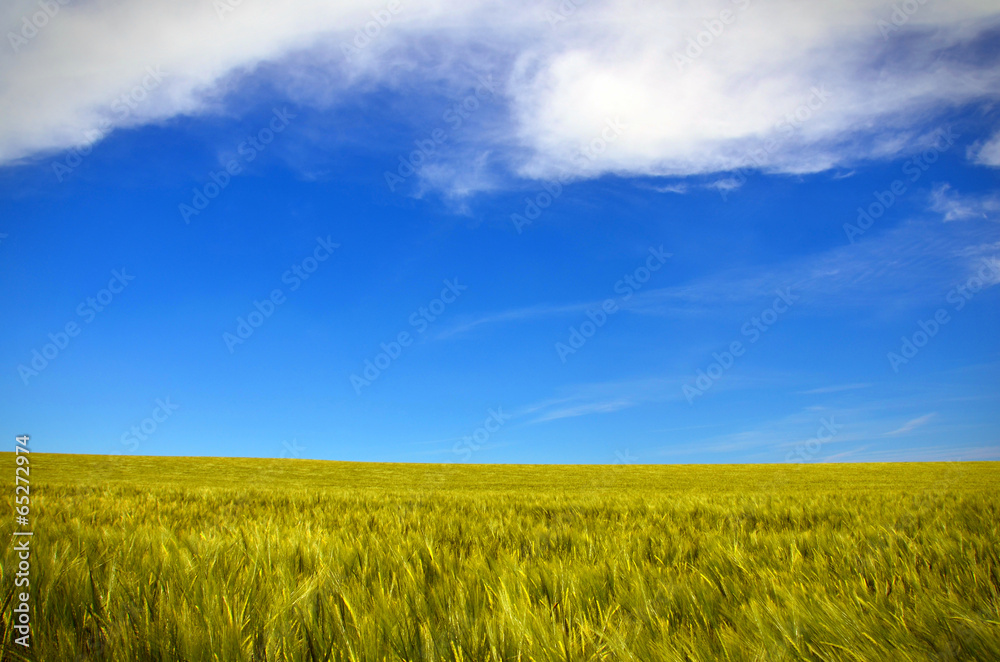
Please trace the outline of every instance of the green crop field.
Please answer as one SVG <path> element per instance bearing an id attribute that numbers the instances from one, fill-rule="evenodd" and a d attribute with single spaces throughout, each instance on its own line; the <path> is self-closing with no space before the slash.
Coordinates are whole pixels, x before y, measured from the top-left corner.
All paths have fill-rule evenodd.
<path id="1" fill-rule="evenodd" d="M 1000 464 L 989 463 L 711 466 L 506 466 L 366 464 L 289 460 L 31 455 L 33 660 L 206 660 L 509 661 L 658 660 L 1000 660 Z M 8 543 L 2 556 L 3 659 L 23 659 L 10 634 L 15 556 Z M 13 509 L 13 454 L 2 453 L 4 491 Z M 11 516 L 0 528 L 8 541 L 15 526 Z"/>

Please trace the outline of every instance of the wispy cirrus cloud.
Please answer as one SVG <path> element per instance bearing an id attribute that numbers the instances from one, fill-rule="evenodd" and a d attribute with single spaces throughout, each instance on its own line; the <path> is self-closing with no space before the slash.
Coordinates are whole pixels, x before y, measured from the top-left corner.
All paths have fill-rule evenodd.
<path id="1" fill-rule="evenodd" d="M 995 461 L 1000 460 L 1000 446 L 948 446 L 940 445 L 936 446 L 910 449 L 873 449 L 865 447 L 844 452 L 830 457 L 825 461 L 876 462 L 954 462 Z"/>
<path id="2" fill-rule="evenodd" d="M 991 224 L 966 227 L 911 221 L 886 230 L 881 234 L 850 245 L 838 246 L 819 253 L 789 260 L 775 265 L 726 271 L 689 283 L 643 292 L 636 296 L 631 311 L 655 314 L 675 314 L 710 311 L 733 306 L 753 304 L 773 294 L 777 289 L 789 287 L 804 295 L 801 304 L 804 309 L 819 303 L 824 310 L 879 308 L 891 301 L 898 310 L 938 299 L 984 260 L 993 256 L 1000 231 Z"/>
<path id="3" fill-rule="evenodd" d="M 626 399 L 615 399 L 574 404 L 560 407 L 553 407 L 537 416 L 531 423 L 539 423 L 594 414 L 611 413 L 636 406 L 636 400 Z"/>
<path id="4" fill-rule="evenodd" d="M 731 316 L 742 307 L 751 307 L 774 298 L 776 290 L 789 288 L 802 301 L 795 308 L 826 315 L 834 311 L 867 309 L 882 315 L 893 310 L 902 311 L 941 300 L 945 293 L 980 267 L 984 259 L 994 259 L 1000 248 L 1000 229 L 992 224 L 982 225 L 945 224 L 911 221 L 854 244 L 847 244 L 773 265 L 727 270 L 685 283 L 640 291 L 627 302 L 620 302 L 621 309 L 637 314 L 682 317 L 696 315 L 725 314 Z M 472 317 L 444 330 L 438 338 L 450 338 L 492 325 L 515 323 L 555 316 L 580 314 L 600 306 L 600 299 L 562 304 L 536 304 Z"/>
<path id="5" fill-rule="evenodd" d="M 543 400 L 527 405 L 515 411 L 515 417 L 528 419 L 528 425 L 597 414 L 610 414 L 654 402 L 664 402 L 682 399 L 680 388 L 680 379 L 655 377 L 630 380 L 583 384 L 570 387 L 557 397 Z"/>
<path id="6" fill-rule="evenodd" d="M 436 338 L 444 339 L 470 332 L 480 327 L 512 322 L 524 321 L 568 314 L 584 313 L 590 305 L 589 303 L 573 303 L 575 304 L 551 305 L 541 304 L 522 307 L 476 317 L 467 317 L 454 325 L 443 330 Z"/>
<path id="7" fill-rule="evenodd" d="M 872 387 L 872 383 L 860 383 L 858 384 L 850 384 L 836 385 L 821 387 L 799 392 L 801 394 L 810 395 L 836 393 L 861 389 Z"/>
<path id="8" fill-rule="evenodd" d="M 885 433 L 885 436 L 894 436 L 903 435 L 908 433 L 927 424 L 936 416 L 936 411 L 928 414 L 915 418 L 909 420 L 899 427 L 889 432 Z"/>
<path id="9" fill-rule="evenodd" d="M 1000 440 L 996 439 L 992 421 L 983 418 L 948 421 L 956 416 L 936 412 L 913 416 L 914 410 L 932 404 L 964 412 L 964 399 L 943 397 L 948 387 L 942 385 L 940 393 L 915 396 L 908 385 L 882 383 L 876 393 L 861 397 L 856 394 L 835 394 L 824 405 L 801 407 L 791 405 L 786 413 L 727 423 L 728 432 L 686 439 L 683 445 L 673 444 L 662 448 L 655 454 L 677 459 L 696 454 L 727 456 L 737 452 L 748 461 L 772 462 L 784 460 L 789 450 L 806 448 L 809 461 L 909 461 L 955 459 L 987 459 L 1000 457 Z M 927 455 L 932 449 L 919 446 L 903 446 L 907 434 L 939 418 L 945 419 L 935 426 L 935 433 L 966 439 L 967 445 L 934 449 L 933 457 Z M 983 451 L 967 458 L 964 453 L 974 447 Z M 899 423 L 900 417 L 909 415 L 903 424 Z M 996 394 L 981 396 L 993 400 Z"/>

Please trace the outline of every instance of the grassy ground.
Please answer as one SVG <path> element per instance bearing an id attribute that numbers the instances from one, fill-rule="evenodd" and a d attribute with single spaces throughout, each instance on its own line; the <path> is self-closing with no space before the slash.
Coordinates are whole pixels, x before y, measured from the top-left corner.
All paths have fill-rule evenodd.
<path id="1" fill-rule="evenodd" d="M 32 455 L 34 655 L 37 660 L 354 660 L 363 661 L 610 660 L 1000 660 L 1000 465 L 992 463 L 647 467 L 589 467 L 374 465 L 306 461 Z M 2 554 L 3 659 L 16 659 L 9 629 L 14 556 L 8 545 Z M 1 453 L 3 492 L 13 508 L 13 455 Z M 13 517 L 0 524 L 0 534 L 9 541 Z"/>

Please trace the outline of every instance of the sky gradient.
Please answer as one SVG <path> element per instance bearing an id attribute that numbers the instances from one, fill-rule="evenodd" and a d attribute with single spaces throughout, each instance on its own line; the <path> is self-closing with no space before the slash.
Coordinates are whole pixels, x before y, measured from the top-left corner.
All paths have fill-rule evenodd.
<path id="1" fill-rule="evenodd" d="M 13 2 L 0 11 L 6 39 L 0 55 L 0 311 L 0 420 L 7 437 L 30 433 L 35 450 L 66 453 L 288 457 L 363 461 L 553 463 L 658 463 L 1000 459 L 1000 192 L 1000 11 L 990 2 L 915 3 L 912 14 L 882 2 L 848 1 L 825 7 L 786 2 L 512 4 L 436 2 L 229 4 L 221 2 L 71 3 L 36 19 L 37 3 Z"/>

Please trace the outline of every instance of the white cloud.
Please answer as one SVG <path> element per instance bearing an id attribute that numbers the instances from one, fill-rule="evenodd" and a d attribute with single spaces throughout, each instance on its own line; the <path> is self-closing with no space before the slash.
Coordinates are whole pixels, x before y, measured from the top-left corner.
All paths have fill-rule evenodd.
<path id="1" fill-rule="evenodd" d="M 943 220 L 948 221 L 976 219 L 986 219 L 995 217 L 1000 210 L 1000 198 L 996 195 L 974 196 L 963 196 L 954 191 L 949 184 L 937 184 L 931 192 L 931 210 L 943 214 Z"/>
<path id="2" fill-rule="evenodd" d="M 743 182 L 735 178 L 725 178 L 714 181 L 706 186 L 715 189 L 721 192 L 727 192 L 735 190 L 741 187 Z"/>
<path id="3" fill-rule="evenodd" d="M 688 193 L 690 187 L 685 183 L 679 183 L 675 184 L 671 184 L 653 187 L 656 192 L 663 193 L 673 193 L 682 195 Z"/>
<path id="4" fill-rule="evenodd" d="M 385 13 L 388 2 L 293 0 L 281 3 L 245 0 L 220 19 L 214 4 L 203 0 L 111 1 L 67 4 L 33 37 L 15 49 L 8 43 L 0 56 L 0 164 L 87 142 L 86 136 L 107 121 L 111 127 L 139 125 L 182 115 L 225 111 L 225 99 L 251 72 L 272 77 L 275 86 L 299 101 L 325 108 L 384 84 L 406 91 L 465 78 L 472 70 L 501 79 L 505 125 L 481 130 L 468 147 L 473 154 L 489 154 L 495 168 L 529 178 L 547 178 L 563 172 L 576 179 L 609 173 L 672 176 L 725 172 L 748 164 L 768 172 L 804 173 L 846 165 L 860 159 L 890 157 L 910 148 L 918 127 L 947 107 L 1000 97 L 1000 69 L 961 48 L 996 26 L 1000 11 L 992 0 L 961 0 L 923 5 L 900 30 L 883 38 L 876 21 L 892 16 L 892 3 L 873 0 L 806 3 L 793 0 L 675 0 L 658 3 L 591 0 L 554 26 L 528 1 L 400 0 L 399 9 L 366 47 L 346 61 L 341 51 L 372 18 L 372 11 Z M 440 163 L 433 184 L 463 196 L 494 181 L 482 168 L 473 174 Z M 140 84 L 147 66 L 162 67 L 165 81 L 125 115 L 111 109 L 114 100 Z M 32 0 L 17 0 L 0 8 L 0 24 L 14 34 L 38 7 Z M 702 35 L 701 53 L 679 63 L 707 20 L 719 33 Z M 602 146 L 601 136 L 610 120 L 624 127 L 617 139 Z M 726 9 L 736 17 L 720 30 L 715 22 Z M 990 159 L 992 141 L 979 152 L 982 159 Z M 585 145 L 596 151 L 588 158 L 578 158 Z"/>
<path id="5" fill-rule="evenodd" d="M 997 131 L 989 140 L 982 144 L 974 145 L 969 151 L 969 155 L 972 160 L 978 164 L 996 167 L 1000 167 L 1000 131 Z"/>

